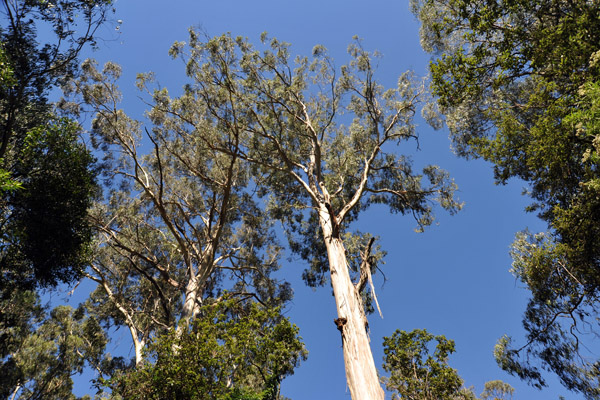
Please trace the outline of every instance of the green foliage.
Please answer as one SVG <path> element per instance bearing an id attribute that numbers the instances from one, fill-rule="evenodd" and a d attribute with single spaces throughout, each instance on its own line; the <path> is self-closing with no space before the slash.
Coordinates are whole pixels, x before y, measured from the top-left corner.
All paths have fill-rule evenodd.
<path id="1" fill-rule="evenodd" d="M 66 119 L 56 119 L 32 130 L 25 138 L 19 160 L 11 172 L 21 188 L 4 194 L 6 215 L 2 235 L 2 256 L 0 263 L 2 270 L 2 284 L 17 280 L 23 285 L 36 286 L 46 286 L 69 281 L 79 277 L 89 258 L 88 249 L 91 239 L 91 230 L 86 215 L 96 190 L 93 159 L 88 150 L 78 142 L 79 126 Z"/>
<path id="2" fill-rule="evenodd" d="M 0 87 L 0 158 L 4 159 L 4 167 L 9 171 L 12 165 L 10 154 L 19 154 L 25 135 L 33 128 L 45 123 L 50 109 L 47 99 L 49 91 L 77 73 L 77 56 L 83 47 L 88 44 L 94 45 L 96 31 L 100 25 L 104 23 L 109 9 L 110 0 L 100 0 L 84 1 L 79 0 L 37 1 L 3 1 L 2 5 L 5 24 L 0 29 L 0 42 L 4 51 L 1 57 L 3 83 Z M 42 37 L 38 32 L 40 26 L 46 31 Z M 7 83 L 4 78 L 10 79 Z"/>
<path id="3" fill-rule="evenodd" d="M 12 87 L 16 82 L 11 64 L 2 42 L 0 42 L 0 87 L 6 89 Z"/>
<path id="4" fill-rule="evenodd" d="M 146 361 L 134 369 L 116 376 L 109 383 L 114 396 L 120 396 L 125 400 L 131 399 L 246 400 L 275 400 L 279 398 L 279 384 L 284 377 L 292 374 L 294 369 L 307 354 L 296 327 L 280 314 L 278 309 L 268 309 L 253 303 L 243 305 L 233 299 L 201 307 L 200 315 L 190 329 L 181 333 L 173 330 L 153 340 L 146 350 Z"/>
<path id="5" fill-rule="evenodd" d="M 61 282 L 70 282 L 79 277 L 88 260 L 91 229 L 87 221 L 87 212 L 96 191 L 92 156 L 79 141 L 80 128 L 74 122 L 55 117 L 47 98 L 49 92 L 77 71 L 77 55 L 86 44 L 93 44 L 95 31 L 105 20 L 110 1 L 61 0 L 49 2 L 45 0 L 27 1 L 1 1 L 2 21 L 0 28 L 0 227 L 0 284 L 1 390 L 3 398 L 52 399 L 75 398 L 71 393 L 71 374 L 81 371 L 85 358 L 95 364 L 105 344 L 98 325 L 80 312 L 73 313 L 65 308 L 58 308 L 49 315 L 39 302 L 35 289 L 52 287 Z"/>
<path id="6" fill-rule="evenodd" d="M 409 332 L 397 330 L 391 337 L 384 337 L 384 360 L 383 369 L 391 375 L 385 379 L 387 389 L 396 393 L 394 398 L 417 400 L 438 399 L 450 399 L 458 394 L 462 386 L 463 382 L 456 370 L 447 365 L 447 359 L 455 350 L 454 342 L 442 336 L 434 336 L 426 331 L 417 329 Z M 435 349 L 431 355 L 431 340 L 437 342 Z"/>
<path id="7" fill-rule="evenodd" d="M 480 399 L 474 394 L 472 388 L 463 387 L 463 381 L 456 370 L 448 366 L 448 357 L 455 352 L 455 344 L 453 340 L 446 339 L 443 335 L 435 336 L 425 330 L 416 329 L 410 332 L 398 330 L 390 337 L 384 337 L 384 361 L 383 368 L 391 376 L 382 378 L 388 390 L 393 392 L 392 399 L 425 400 L 511 400 L 514 390 L 510 385 L 499 380 L 486 382 Z"/>
<path id="8" fill-rule="evenodd" d="M 431 62 L 432 90 L 447 121 L 456 151 L 464 157 L 481 157 L 493 163 L 496 181 L 502 184 L 514 176 L 529 183 L 528 195 L 535 201 L 527 210 L 537 212 L 548 225 L 548 233 L 541 235 L 519 234 L 513 246 L 513 272 L 531 289 L 532 297 L 523 321 L 528 334 L 527 343 L 516 350 L 503 343 L 504 354 L 498 353 L 499 362 L 504 368 L 537 386 L 545 384 L 540 369 L 533 360 L 541 360 L 541 367 L 556 373 L 567 388 L 581 392 L 588 398 L 596 398 L 600 392 L 600 381 L 595 361 L 582 353 L 582 339 L 589 333 L 597 332 L 600 250 L 598 179 L 598 114 L 600 67 L 598 61 L 600 46 L 600 3 L 593 1 L 568 2 L 557 0 L 532 1 L 522 0 L 507 2 L 488 0 L 475 3 L 462 0 L 413 0 L 413 9 L 423 23 L 421 33 L 423 48 L 439 56 Z"/>
<path id="9" fill-rule="evenodd" d="M 5 89 L 11 88 L 16 82 L 13 71 L 3 45 L 0 41 L 0 88 Z M 21 187 L 20 183 L 13 179 L 9 171 L 0 168 L 0 192 L 7 192 L 12 191 Z M 0 165 L 4 165 L 4 160 L 0 159 Z"/>
<path id="10" fill-rule="evenodd" d="M 2 227 L 0 246 L 2 285 L 14 278 L 28 285 L 51 286 L 63 281 L 70 282 L 81 273 L 81 257 L 90 238 L 90 230 L 84 222 L 92 190 L 92 178 L 91 159 L 84 148 L 77 144 L 77 127 L 66 120 L 56 120 L 47 98 L 48 92 L 77 73 L 77 57 L 83 46 L 94 43 L 97 28 L 105 21 L 110 2 L 106 0 L 92 1 L 71 0 L 45 1 L 19 1 L 2 1 L 3 25 L 0 29 L 0 186 L 0 207 Z M 38 29 L 44 30 L 45 34 L 40 36 Z"/>
<path id="11" fill-rule="evenodd" d="M 282 222 L 291 250 L 310 264 L 303 274 L 307 285 L 323 285 L 330 276 L 340 320 L 350 321 L 345 332 L 341 328 L 343 340 L 359 344 L 344 347 L 348 382 L 352 396 L 384 395 L 379 386 L 366 333 L 365 311 L 372 310 L 371 299 L 375 300 L 373 285 L 367 291 L 364 284 L 376 270 L 381 254 L 360 251 L 373 244 L 368 236 L 351 232 L 350 224 L 365 210 L 375 204 L 386 205 L 392 213 L 409 214 L 416 219 L 419 230 L 432 223 L 435 202 L 453 214 L 462 207 L 454 197 L 456 186 L 446 172 L 435 166 L 426 166 L 421 173 L 413 172 L 410 157 L 399 155 L 398 149 L 417 137 L 413 123 L 422 91 L 410 73 L 401 74 L 396 86 L 387 90 L 374 79 L 373 58 L 377 56 L 364 50 L 357 38 L 348 48 L 350 61 L 338 70 L 322 46 L 316 46 L 311 57 L 301 56 L 291 60 L 289 44 L 261 35 L 261 45 L 254 47 L 246 38 L 224 35 L 208 39 L 191 29 L 188 46 L 176 42 L 170 53 L 185 60 L 190 83 L 185 88 L 187 97 L 194 100 L 196 105 L 205 108 L 203 118 L 229 133 L 210 140 L 211 149 L 230 156 L 235 155 L 247 165 L 257 186 L 257 195 L 265 199 L 271 218 Z M 361 262 L 348 263 L 346 254 Z M 353 247 L 346 249 L 344 240 Z"/>
<path id="12" fill-rule="evenodd" d="M 193 321 L 203 303 L 218 299 L 226 289 L 241 300 L 252 298 L 271 306 L 282 304 L 291 298 L 289 284 L 273 279 L 270 275 L 279 268 L 279 249 L 264 209 L 254 197 L 248 168 L 237 153 L 227 154 L 211 149 L 211 143 L 236 134 L 232 130 L 204 119 L 205 107 L 188 94 L 172 99 L 166 89 L 155 89 L 151 75 L 139 75 L 138 87 L 150 97 L 148 114 L 153 127 L 149 129 L 119 110 L 121 94 L 116 84 L 121 72 L 119 65 L 108 63 L 100 71 L 94 62 L 88 60 L 81 65 L 83 72 L 79 80 L 70 82 L 69 92 L 94 113 L 92 140 L 95 147 L 105 155 L 100 166 L 105 179 L 104 196 L 91 211 L 91 218 L 98 231 L 89 277 L 99 284 L 88 302 L 89 310 L 108 326 L 126 326 L 131 333 L 136 351 L 136 363 L 142 360 L 142 349 L 151 337 L 176 326 L 181 320 Z"/>
<path id="13" fill-rule="evenodd" d="M 484 383 L 484 390 L 481 395 L 481 400 L 512 400 L 514 389 L 508 384 L 499 380 L 495 380 Z"/>
<path id="14" fill-rule="evenodd" d="M 40 306 L 34 292 L 28 291 L 14 290 L 10 298 L 4 298 L 0 303 L 3 317 L 0 323 L 0 332 L 2 336 L 2 358 L 0 384 L 0 397 L 14 399 L 75 399 L 71 392 L 73 382 L 71 378 L 73 374 L 81 373 L 87 362 L 92 366 L 99 366 L 106 341 L 104 333 L 94 318 L 86 317 L 81 310 L 73 310 L 67 306 L 60 306 L 52 310 L 49 314 Z"/>

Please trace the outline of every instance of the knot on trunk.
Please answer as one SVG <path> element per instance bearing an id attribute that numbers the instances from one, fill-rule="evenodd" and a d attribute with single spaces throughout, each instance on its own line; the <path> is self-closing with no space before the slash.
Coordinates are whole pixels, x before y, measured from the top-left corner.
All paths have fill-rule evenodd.
<path id="1" fill-rule="evenodd" d="M 332 225 L 332 237 L 335 238 L 339 238 L 339 226 L 336 215 L 329 201 L 325 201 L 325 206 L 330 216 L 331 221 Z"/>
<path id="2" fill-rule="evenodd" d="M 341 317 L 340 318 L 334 319 L 334 322 L 337 327 L 337 328 L 343 335 L 343 328 L 344 326 L 347 322 L 347 318 Z"/>

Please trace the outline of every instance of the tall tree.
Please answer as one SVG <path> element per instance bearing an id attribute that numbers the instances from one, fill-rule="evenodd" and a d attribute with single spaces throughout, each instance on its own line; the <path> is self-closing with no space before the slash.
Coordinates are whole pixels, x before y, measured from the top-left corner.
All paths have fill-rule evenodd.
<path id="1" fill-rule="evenodd" d="M 99 284 L 89 300 L 90 311 L 108 324 L 126 327 L 131 334 L 137 365 L 143 361 L 145 348 L 152 336 L 174 329 L 181 333 L 198 317 L 202 303 L 218 301 L 225 292 L 242 300 L 254 299 L 267 307 L 274 307 L 290 299 L 291 291 L 288 284 L 271 278 L 270 274 L 278 269 L 279 249 L 264 211 L 253 197 L 249 172 L 242 159 L 234 152 L 227 154 L 218 152 L 207 146 L 207 142 L 229 141 L 235 147 L 237 133 L 205 119 L 206 109 L 189 94 L 171 100 L 166 89 L 154 89 L 149 75 L 140 75 L 139 86 L 151 96 L 148 115 L 152 129 L 145 128 L 141 122 L 131 119 L 119 108 L 121 95 L 116 83 L 121 71 L 117 65 L 108 62 L 100 72 L 91 60 L 83 64 L 83 75 L 71 88 L 94 114 L 92 136 L 95 146 L 105 154 L 102 169 L 106 181 L 105 200 L 98 203 L 91 213 L 98 235 L 97 244 L 88 277 Z"/>
<path id="2" fill-rule="evenodd" d="M 600 76 L 600 3 L 596 1 L 530 0 L 503 1 L 413 0 L 414 11 L 422 21 L 421 37 L 424 49 L 437 55 L 431 65 L 432 89 L 447 120 L 456 151 L 463 157 L 481 157 L 493 163 L 496 181 L 502 184 L 514 176 L 529 183 L 528 195 L 535 201 L 527 210 L 537 212 L 548 225 L 548 232 L 533 234 L 526 231 L 518 234 L 513 246 L 513 273 L 523 281 L 531 291 L 532 296 L 523 319 L 524 326 L 528 333 L 524 345 L 512 347 L 509 337 L 500 341 L 496 354 L 502 367 L 537 386 L 545 385 L 540 368 L 553 371 L 567 388 L 581 392 L 590 399 L 600 396 L 600 376 L 597 357 L 587 351 L 583 345 L 586 336 L 598 334 L 600 248 L 598 178 L 598 84 Z"/>
<path id="3" fill-rule="evenodd" d="M 291 61 L 288 44 L 262 37 L 268 45 L 264 51 L 256 50 L 247 40 L 226 35 L 209 39 L 191 30 L 187 55 L 183 44 L 175 43 L 171 54 L 181 56 L 186 62 L 186 71 L 192 82 L 185 88 L 206 110 L 205 119 L 236 133 L 235 143 L 218 137 L 205 143 L 222 154 L 234 154 L 251 165 L 260 189 L 258 194 L 266 196 L 273 217 L 283 221 L 292 249 L 312 264 L 305 276 L 310 283 L 324 282 L 323 275 L 329 270 L 338 316 L 334 321 L 341 334 L 348 385 L 353 399 L 384 399 L 370 348 L 362 293 L 377 262 L 370 252 L 372 240 L 351 234 L 348 229 L 350 222 L 372 204 L 386 204 L 392 212 L 413 214 L 421 228 L 432 222 L 432 202 L 437 201 L 452 213 L 461 207 L 453 198 L 455 186 L 445 172 L 434 166 L 425 167 L 421 176 L 413 173 L 409 158 L 396 153 L 397 146 L 417 137 L 412 122 L 422 88 L 413 86 L 410 73 L 399 77 L 397 88 L 386 90 L 375 81 L 370 54 L 362 49 L 358 41 L 349 47 L 351 61 L 338 72 L 322 46 L 315 47 L 312 60 L 299 56 L 295 64 Z M 346 243 L 360 243 L 360 248 L 346 249 Z M 422 185 L 423 175 L 429 180 L 429 185 Z M 363 257 L 349 258 L 351 254 L 359 254 Z M 341 121 L 349 122 L 350 126 L 342 126 Z"/>
<path id="4" fill-rule="evenodd" d="M 80 127 L 72 121 L 54 116 L 48 94 L 66 79 L 76 73 L 76 58 L 83 47 L 93 42 L 96 29 L 105 21 L 109 5 L 109 1 L 29 1 L 8 0 L 0 2 L 0 297 L 0 350 L 1 392 L 8 398 L 69 398 L 72 374 L 80 371 L 88 354 L 95 359 L 103 347 L 102 340 L 92 340 L 96 333 L 91 332 L 93 321 L 80 312 L 74 313 L 64 307 L 49 311 L 40 306 L 36 289 L 53 287 L 61 282 L 70 283 L 79 276 L 86 265 L 91 235 L 86 213 L 96 192 L 93 158 L 87 148 L 79 141 Z"/>

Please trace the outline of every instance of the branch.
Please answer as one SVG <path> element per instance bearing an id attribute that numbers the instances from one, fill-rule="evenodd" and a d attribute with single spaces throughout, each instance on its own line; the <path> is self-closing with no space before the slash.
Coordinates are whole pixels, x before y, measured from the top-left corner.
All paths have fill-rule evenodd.
<path id="1" fill-rule="evenodd" d="M 543 334 L 546 333 L 555 322 L 558 317 L 562 315 L 569 315 L 573 318 L 572 314 L 581 304 L 586 296 L 581 296 L 573 306 L 569 309 L 565 311 L 560 311 L 554 314 L 550 321 L 540 330 L 539 330 L 532 335 L 531 339 L 528 340 L 528 342 L 517 350 L 516 349 L 516 353 L 518 353 L 524 349 L 529 346 Z"/>
<path id="2" fill-rule="evenodd" d="M 100 276 L 98 277 L 94 276 L 90 274 L 85 273 L 84 275 L 90 279 L 102 285 L 110 300 L 121 313 L 124 317 L 129 330 L 136 349 L 140 346 L 140 342 L 138 336 L 138 330 L 135 325 L 133 318 L 121 303 L 117 301 L 115 295 L 110 288 L 99 269 L 93 265 L 89 266 Z M 138 354 L 136 350 L 136 358 Z M 136 362 L 140 361 L 136 359 Z"/>
<path id="3" fill-rule="evenodd" d="M 374 286 L 372 279 L 371 269 L 372 265 L 370 260 L 371 258 L 371 251 L 375 238 L 371 237 L 364 252 L 361 252 L 362 261 L 360 268 L 360 276 L 359 280 L 355 285 L 355 289 L 359 297 L 367 281 L 368 281 L 370 285 L 371 291 L 379 313 L 382 319 L 383 317 L 377 298 L 375 291 Z"/>

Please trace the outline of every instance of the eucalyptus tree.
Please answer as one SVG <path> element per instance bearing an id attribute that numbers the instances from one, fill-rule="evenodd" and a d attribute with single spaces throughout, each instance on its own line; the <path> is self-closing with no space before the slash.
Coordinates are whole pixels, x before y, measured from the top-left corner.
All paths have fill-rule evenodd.
<path id="1" fill-rule="evenodd" d="M 545 384 L 541 369 L 555 372 L 567 388 L 581 392 L 589 399 L 600 396 L 600 376 L 597 356 L 586 349 L 586 343 L 593 343 L 598 332 L 598 320 L 600 285 L 599 265 L 600 257 L 598 147 L 598 84 L 600 76 L 600 3 L 596 1 L 529 0 L 505 1 L 422 0 L 413 2 L 413 8 L 422 22 L 421 36 L 423 48 L 436 56 L 431 64 L 432 90 L 447 120 L 457 154 L 466 157 L 481 157 L 493 163 L 496 182 L 503 183 L 516 176 L 529 185 L 527 193 L 534 202 L 527 210 L 537 211 L 540 218 L 547 223 L 548 231 L 540 233 L 520 232 L 512 246 L 513 272 L 531 291 L 532 296 L 523 319 L 528 338 L 520 345 L 512 344 L 509 337 L 502 338 L 496 350 L 499 364 L 505 369 L 538 386 Z"/>
<path id="2" fill-rule="evenodd" d="M 226 35 L 205 40 L 192 29 L 186 53 L 184 43 L 176 43 L 172 49 L 173 56 L 181 56 L 186 62 L 186 70 L 191 81 L 185 90 L 206 110 L 205 119 L 236 133 L 235 143 L 227 137 L 212 137 L 204 143 L 219 153 L 240 158 L 251 166 L 261 195 L 266 197 L 272 217 L 283 222 L 293 250 L 311 263 L 311 268 L 304 273 L 309 284 L 323 283 L 325 274 L 329 270 L 338 316 L 334 321 L 341 334 L 348 385 L 353 399 L 384 399 L 370 348 L 362 293 L 377 263 L 377 256 L 370 253 L 373 242 L 367 235 L 351 234 L 348 225 L 372 204 L 386 204 L 393 213 L 413 214 L 421 228 L 432 222 L 432 202 L 437 201 L 452 213 L 461 207 L 453 196 L 455 186 L 446 173 L 435 166 L 424 167 L 422 175 L 413 173 L 409 158 L 396 153 L 397 146 L 417 137 L 412 121 L 423 87 L 413 85 L 410 73 L 400 76 L 397 87 L 387 90 L 375 81 L 371 55 L 356 42 L 349 47 L 351 61 L 338 72 L 322 46 L 315 47 L 312 59 L 302 56 L 291 62 L 288 44 L 262 37 L 263 43 L 269 43 L 263 51 L 256 50 L 247 40 Z M 346 248 L 347 243 L 360 243 L 360 247 Z M 430 183 L 423 184 L 423 175 Z M 376 300 L 372 291 L 369 298 Z"/>
<path id="3" fill-rule="evenodd" d="M 99 284 L 88 302 L 89 310 L 109 325 L 124 326 L 130 331 L 137 365 L 143 361 L 143 349 L 154 335 L 174 329 L 181 333 L 188 330 L 205 300 L 217 301 L 224 295 L 261 302 L 265 307 L 273 307 L 290 299 L 291 291 L 288 284 L 271 279 L 270 274 L 278 268 L 279 248 L 275 242 L 269 221 L 265 220 L 264 211 L 252 196 L 253 189 L 247 167 L 235 151 L 238 133 L 205 118 L 206 108 L 189 93 L 171 100 L 166 89 L 154 89 L 149 75 L 139 75 L 139 88 L 148 91 L 151 98 L 147 115 L 150 130 L 118 108 L 121 96 L 116 82 L 120 75 L 120 67 L 108 62 L 100 72 L 93 61 L 86 61 L 82 67 L 83 74 L 70 88 L 94 115 L 91 136 L 96 148 L 104 154 L 101 169 L 106 181 L 104 197 L 90 213 L 98 234 L 94 256 L 87 277 Z M 211 141 L 229 143 L 233 151 L 226 154 L 211 149 L 206 143 Z"/>

